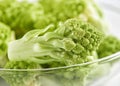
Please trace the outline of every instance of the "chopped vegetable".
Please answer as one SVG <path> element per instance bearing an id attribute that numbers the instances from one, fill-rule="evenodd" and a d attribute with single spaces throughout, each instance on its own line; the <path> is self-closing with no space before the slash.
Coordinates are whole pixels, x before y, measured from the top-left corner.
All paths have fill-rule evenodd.
<path id="1" fill-rule="evenodd" d="M 13 31 L 11 31 L 10 27 L 6 25 L 5 24 L 0 22 L 0 67 L 3 67 L 6 63 L 8 59 L 7 60 L 7 55 L 8 43 L 14 39 L 14 35 Z"/>
<path id="2" fill-rule="evenodd" d="M 54 62 L 56 63 L 57 62 L 67 65 L 77 64 L 94 60 L 93 52 L 96 51 L 96 50 L 101 42 L 103 36 L 95 27 L 90 24 L 86 22 L 82 22 L 81 20 L 77 18 L 78 19 L 70 19 L 65 22 L 66 23 L 61 24 L 58 28 L 54 30 L 50 30 L 52 27 L 52 25 L 49 26 L 43 29 L 35 30 L 30 31 L 24 35 L 21 39 L 13 41 L 9 44 L 8 52 L 8 56 L 10 61 L 32 61 L 40 64 L 44 64 Z M 58 66 L 60 66 L 59 64 Z"/>
<path id="3" fill-rule="evenodd" d="M 37 78 L 34 78 L 38 76 L 38 72 L 28 71 L 18 71 L 20 70 L 16 71 L 18 70 L 14 71 L 8 71 L 10 70 L 6 71 L 0 71 L 0 76 L 1 74 L 2 78 L 6 80 L 6 82 L 10 84 L 10 86 L 41 86 L 37 83 L 38 81 L 39 80 L 34 80 Z M 33 62 L 19 61 L 20 62 L 16 61 L 10 61 L 12 62 L 8 62 L 5 66 L 6 69 L 32 69 L 30 68 L 35 69 L 40 69 L 41 68 L 39 64 Z"/>
<path id="4" fill-rule="evenodd" d="M 39 69 L 53 68 L 68 67 L 68 66 L 90 62 L 103 57 L 107 56 L 120 50 L 118 46 L 120 46 L 120 41 L 116 37 L 110 36 L 106 36 L 106 25 L 104 20 L 104 16 L 101 10 L 97 4 L 92 0 L 38 0 L 37 2 L 31 3 L 27 0 L 21 0 L 20 2 L 17 0 L 0 0 L 0 66 L 7 70 L 0 71 L 0 75 L 12 86 L 55 86 L 56 81 L 59 86 L 85 86 L 85 81 L 89 73 L 94 70 L 94 67 L 97 67 L 97 63 L 91 64 L 85 66 L 79 67 L 68 68 L 58 70 L 54 70 L 42 73 L 42 71 L 38 73 Z M 13 40 L 15 31 L 16 40 Z M 38 69 L 38 71 L 30 71 L 35 69 Z M 50 82 L 47 85 L 46 82 Z M 8 69 L 13 69 L 11 70 Z"/>
<path id="5" fill-rule="evenodd" d="M 42 29 L 49 25 L 50 24 L 54 24 L 55 26 L 54 30 L 56 28 L 59 23 L 59 22 L 63 22 L 67 20 L 68 19 L 76 17 L 81 18 L 81 20 L 86 21 L 92 24 L 96 27 L 101 31 L 106 31 L 106 25 L 104 22 L 104 16 L 103 16 L 101 11 L 94 1 L 92 0 L 40 0 L 38 4 L 38 2 L 30 3 L 29 0 L 23 0 L 20 2 L 19 2 L 16 0 L 13 1 L 9 0 L 1 0 L 0 3 L 0 21 L 10 26 L 13 31 L 14 29 L 16 36 L 16 38 L 20 38 L 27 32 L 33 29 Z"/>
<path id="6" fill-rule="evenodd" d="M 117 52 L 120 51 L 120 39 L 114 36 L 110 35 L 108 36 L 106 36 L 103 41 L 100 45 L 97 51 L 99 59 L 100 58 L 104 58 L 102 57 L 108 56 Z"/>

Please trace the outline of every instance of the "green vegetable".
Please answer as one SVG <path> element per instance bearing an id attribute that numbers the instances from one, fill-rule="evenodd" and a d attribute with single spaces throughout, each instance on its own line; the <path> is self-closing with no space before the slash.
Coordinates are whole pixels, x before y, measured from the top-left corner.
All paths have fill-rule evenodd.
<path id="1" fill-rule="evenodd" d="M 97 50 L 98 59 L 104 58 L 103 59 L 107 56 L 109 56 L 120 51 L 120 39 L 110 34 L 106 36 L 105 37 L 103 41 L 102 41 L 98 49 Z M 89 76 L 88 79 L 90 82 L 93 78 L 93 80 L 99 79 L 99 78 L 104 76 L 108 74 L 111 70 L 111 68 L 114 64 L 116 62 L 120 60 L 118 59 L 114 59 L 116 57 L 112 57 L 113 59 L 114 60 L 107 60 L 109 61 L 104 63 L 104 60 L 103 63 L 104 64 L 101 64 L 97 66 L 96 67 Z"/>
<path id="2" fill-rule="evenodd" d="M 17 71 L 13 70 L 15 71 L 9 71 L 11 70 L 6 71 L 2 70 L 4 71 L 0 71 L 0 74 L 2 78 L 6 80 L 6 82 L 10 84 L 10 86 L 41 86 L 37 83 L 39 82 L 36 80 L 37 75 L 38 77 L 38 72 L 28 71 L 27 70 L 25 71 L 15 70 Z M 5 66 L 5 69 L 40 69 L 41 68 L 39 64 L 33 62 L 21 61 L 12 61 L 8 62 Z"/>
<path id="3" fill-rule="evenodd" d="M 10 3 L 11 2 L 6 2 L 9 0 L 3 0 L 1 1 L 0 8 L 0 16 L 1 14 L 0 18 L 0 22 L 1 21 L 10 26 L 13 31 L 14 29 L 17 38 L 19 38 L 23 35 L 28 31 L 36 28 L 34 28 L 34 23 L 38 17 L 40 17 L 43 13 L 43 11 L 41 5 L 37 3 L 29 3 L 25 1 L 22 2 L 14 1 Z M 2 4 L 4 4 L 4 6 L 1 5 Z"/>
<path id="4" fill-rule="evenodd" d="M 110 35 L 108 36 L 106 36 L 103 41 L 100 45 L 97 51 L 99 59 L 100 58 L 104 58 L 102 57 L 108 56 L 117 52 L 120 51 L 120 39 L 117 38 L 117 37 Z"/>
<path id="5" fill-rule="evenodd" d="M 82 19 L 84 21 L 85 21 L 89 22 L 95 26 L 101 31 L 106 31 L 106 25 L 104 21 L 104 17 L 101 10 L 97 4 L 96 4 L 94 0 L 39 0 L 39 2 L 43 7 L 45 15 L 46 18 L 47 16 L 47 21 L 46 19 L 42 17 L 43 18 L 38 19 L 38 21 L 39 22 L 35 23 L 35 27 L 37 28 L 39 27 L 43 27 L 43 29 L 46 25 L 50 25 L 48 24 L 52 23 L 56 25 L 61 21 L 65 21 L 70 18 L 78 17 Z M 43 26 L 44 24 L 45 26 Z"/>
<path id="6" fill-rule="evenodd" d="M 16 36 L 17 40 L 13 41 L 9 44 L 8 51 L 7 53 L 7 47 L 3 48 L 4 50 L 5 48 L 5 55 L 8 54 L 8 61 L 4 68 L 9 70 L 5 71 L 0 71 L 0 76 L 1 76 L 12 86 L 47 86 L 51 85 L 52 86 L 56 86 L 56 81 L 58 86 L 84 86 L 85 80 L 88 75 L 93 69 L 97 64 L 93 64 L 88 66 L 63 69 L 56 71 L 55 70 L 48 72 L 49 71 L 41 73 L 43 72 L 31 71 L 27 71 L 30 69 L 35 69 L 60 67 L 67 66 L 89 62 L 94 60 L 97 59 L 97 53 L 96 51 L 101 43 L 104 36 L 104 31 L 106 26 L 104 22 L 104 17 L 101 11 L 94 1 L 92 0 L 38 0 L 39 3 L 33 2 L 35 3 L 31 3 L 27 1 L 29 0 L 24 0 L 21 2 L 16 1 L 18 0 L 0 0 L 0 21 L 4 23 L 10 27 L 11 29 L 15 31 Z M 8 44 L 8 40 L 6 43 L 3 43 L 7 46 Z M 21 71 L 22 69 L 26 69 L 26 71 Z M 7 34 L 9 35 L 7 36 L 11 38 L 11 35 Z M 21 37 L 23 38 L 19 39 L 17 39 Z M 3 41 L 5 39 L 2 39 L 2 43 Z M 8 69 L 13 69 L 12 71 Z M 32 30 L 32 29 L 36 29 L 37 30 Z M 6 32 L 5 34 L 2 35 L 6 35 Z M 1 33 L 0 36 L 2 37 Z"/>
<path id="7" fill-rule="evenodd" d="M 31 68 L 40 69 L 39 65 L 33 62 L 20 61 L 12 62 L 12 61 L 6 64 L 5 68 L 10 69 L 8 68 L 13 69 L 15 70 L 0 71 L 0 75 L 1 75 L 3 79 L 5 79 L 7 83 L 11 86 L 47 86 L 51 85 L 58 86 L 84 86 L 85 84 L 86 79 L 88 75 L 93 69 L 95 65 L 91 65 L 87 66 L 79 67 L 68 68 L 55 70 L 45 71 L 38 70 L 37 72 L 37 70 L 33 71 L 35 70 L 30 71 Z M 24 68 L 27 70 L 22 71 L 23 69 Z M 22 70 L 19 70 L 20 68 Z M 16 70 L 17 68 L 18 70 Z"/>
<path id="8" fill-rule="evenodd" d="M 16 37 L 16 38 L 20 38 L 21 37 L 27 32 L 33 29 L 42 29 L 49 25 L 50 24 L 54 24 L 55 26 L 56 27 L 52 29 L 56 29 L 56 28 L 59 23 L 59 22 L 63 22 L 67 20 L 68 19 L 76 17 L 80 18 L 84 21 L 86 21 L 92 24 L 96 27 L 101 31 L 105 31 L 106 29 L 106 25 L 104 21 L 104 17 L 100 9 L 93 0 L 57 0 L 40 0 L 39 3 L 35 2 L 34 3 L 30 3 L 28 0 L 24 0 L 20 2 L 19 2 L 16 0 L 13 1 L 9 0 L 1 0 L 0 9 L 0 21 L 1 21 L 8 25 L 15 31 Z"/>
<path id="9" fill-rule="evenodd" d="M 35 69 L 40 68 L 40 65 L 36 63 L 32 62 L 27 61 L 29 62 L 25 61 L 10 61 L 5 65 L 4 69 L 5 68 L 8 69 L 6 68 L 11 69 Z"/>
<path id="10" fill-rule="evenodd" d="M 5 24 L 0 22 L 0 67 L 3 67 L 7 61 L 8 59 L 7 60 L 7 55 L 8 43 L 14 39 L 14 35 L 13 31 L 11 31 L 10 27 L 6 25 Z"/>
<path id="11" fill-rule="evenodd" d="M 49 26 L 43 29 L 34 30 L 30 31 L 24 35 L 21 39 L 13 41 L 9 44 L 8 52 L 8 56 L 10 61 L 32 61 L 41 64 L 48 64 L 52 62 L 56 63 L 60 63 L 64 65 L 69 65 L 82 63 L 94 60 L 93 52 L 95 52 L 102 40 L 103 36 L 95 27 L 90 24 L 86 22 L 82 22 L 81 20 L 77 18 L 74 19 L 70 19 L 65 22 L 59 26 L 59 27 L 54 30 L 50 29 L 52 28 L 52 25 Z M 59 64 L 58 66 L 60 66 Z"/>
<path id="12" fill-rule="evenodd" d="M 67 66 L 88 62 L 97 59 L 96 54 L 96 50 L 101 42 L 104 35 L 99 31 L 92 25 L 86 22 L 81 21 L 81 19 L 77 18 L 72 18 L 74 19 L 69 19 L 60 25 L 55 29 L 51 29 L 55 26 L 51 25 L 43 29 L 34 30 L 30 31 L 27 33 L 20 39 L 10 42 L 8 49 L 8 54 L 9 62 L 6 64 L 5 68 L 10 69 L 38 69 L 40 64 L 41 68 L 50 68 L 54 67 Z M 0 73 L 3 78 L 12 86 L 28 86 L 32 83 L 33 86 L 38 85 L 36 86 L 41 86 L 48 82 L 47 80 L 50 79 L 54 83 L 58 82 L 61 86 L 65 86 L 70 85 L 76 86 L 77 85 L 84 86 L 85 82 L 87 76 L 94 67 L 97 64 L 93 65 L 95 64 L 87 66 L 78 68 L 73 68 L 62 70 L 58 72 L 53 71 L 49 73 L 49 72 L 45 73 L 43 77 L 42 78 L 41 73 L 36 72 L 24 71 L 12 71 L 13 74 L 8 74 L 4 71 Z M 41 78 L 46 80 L 44 81 L 40 80 L 42 79 Z M 56 80 L 56 76 L 57 78 L 59 80 Z M 52 75 L 52 76 L 49 75 L 53 74 Z"/>

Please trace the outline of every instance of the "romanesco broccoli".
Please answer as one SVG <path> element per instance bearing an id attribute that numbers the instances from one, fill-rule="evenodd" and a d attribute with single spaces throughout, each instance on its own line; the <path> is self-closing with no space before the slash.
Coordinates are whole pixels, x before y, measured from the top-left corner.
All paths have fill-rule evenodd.
<path id="1" fill-rule="evenodd" d="M 19 70 L 12 71 L 13 75 L 8 74 L 4 71 L 0 75 L 12 86 L 31 86 L 29 85 L 36 86 L 40 86 L 44 85 L 47 86 L 49 85 L 45 83 L 48 83 L 54 85 L 57 82 L 58 85 L 63 86 L 84 86 L 87 75 L 89 74 L 91 70 L 93 70 L 94 65 L 87 65 L 84 67 L 79 67 L 64 69 L 57 70 L 53 70 L 42 73 L 42 71 L 38 73 L 39 72 L 32 71 L 34 72 L 27 71 L 27 69 L 38 69 L 43 68 L 43 69 L 48 68 L 60 67 L 67 66 L 89 62 L 94 60 L 97 59 L 96 55 L 96 51 L 103 38 L 104 35 L 96 28 L 92 25 L 86 22 L 82 21 L 78 18 L 72 18 L 74 19 L 69 19 L 59 25 L 56 29 L 51 29 L 54 28 L 54 25 L 50 25 L 43 29 L 34 30 L 30 31 L 27 33 L 20 39 L 13 41 L 9 44 L 8 53 L 9 62 L 6 64 L 5 68 L 10 69 L 17 69 Z M 21 71 L 18 69 L 26 69 L 26 71 Z M 53 80 L 50 83 L 49 82 L 49 80 Z M 40 68 L 39 67 L 40 64 Z"/>
<path id="2" fill-rule="evenodd" d="M 110 35 L 108 36 L 106 36 L 103 41 L 100 45 L 97 51 L 99 59 L 100 58 L 104 58 L 102 57 L 108 56 L 117 52 L 120 51 L 120 39 L 114 36 Z"/>
<path id="3" fill-rule="evenodd" d="M 101 42 L 103 36 L 100 31 L 98 31 L 95 27 L 90 24 L 86 22 L 82 22 L 81 20 L 77 18 L 74 19 L 70 19 L 68 20 L 64 23 L 54 30 L 50 30 L 52 27 L 52 25 L 49 26 L 43 29 L 35 30 L 30 31 L 24 35 L 21 39 L 13 41 L 9 44 L 8 52 L 8 56 L 10 61 L 25 61 L 27 60 L 39 63 L 40 64 L 45 64 L 53 62 L 56 63 L 60 63 L 65 65 L 69 65 L 82 63 L 94 60 L 93 52 L 96 51 L 96 50 Z"/>
<path id="4" fill-rule="evenodd" d="M 0 74 L 3 79 L 5 79 L 8 84 L 10 84 L 10 86 L 41 86 L 38 84 L 38 80 L 36 80 L 36 76 L 37 77 L 39 73 L 38 72 L 30 71 L 25 70 L 27 71 L 21 71 L 18 69 L 40 69 L 41 68 L 39 64 L 32 62 L 28 62 L 30 61 L 26 62 L 28 61 L 11 61 L 7 63 L 4 68 L 7 69 L 17 69 L 19 70 L 9 71 L 11 70 L 6 71 L 2 70 L 4 71 L 0 71 Z"/>
<path id="5" fill-rule="evenodd" d="M 54 24 L 56 28 L 59 23 L 59 22 L 63 22 L 67 20 L 68 19 L 73 18 L 75 17 L 80 18 L 84 21 L 86 21 L 92 24 L 100 30 L 104 31 L 106 29 L 105 26 L 106 26 L 104 22 L 104 17 L 100 9 L 93 0 L 57 0 L 40 0 L 38 4 L 37 2 L 31 3 L 27 1 L 29 0 L 23 0 L 20 2 L 19 2 L 16 0 L 14 0 L 12 3 L 11 0 L 1 0 L 0 9 L 0 21 L 1 21 L 10 26 L 13 31 L 14 29 L 16 36 L 16 38 L 20 38 L 21 37 L 28 31 L 34 29 L 42 29 L 49 25 L 50 24 Z"/>
<path id="6" fill-rule="evenodd" d="M 7 61 L 8 59 L 7 60 L 7 55 L 8 43 L 14 39 L 14 35 L 13 31 L 11 31 L 10 27 L 1 22 L 0 23 L 0 67 L 3 67 Z"/>
<path id="7" fill-rule="evenodd" d="M 9 0 L 3 0 L 1 1 L 0 2 L 0 16 L 1 14 L 0 19 L 0 21 L 3 22 L 11 27 L 11 29 L 15 31 L 16 37 L 16 38 L 20 38 L 23 35 L 28 31 L 32 29 L 36 29 L 34 27 L 34 23 L 43 13 L 41 5 L 37 3 L 30 3 L 25 1 L 21 2 L 19 2 L 16 0 L 10 3 L 11 2 L 6 2 Z M 2 4 L 4 4 L 4 6 L 1 5 Z"/>

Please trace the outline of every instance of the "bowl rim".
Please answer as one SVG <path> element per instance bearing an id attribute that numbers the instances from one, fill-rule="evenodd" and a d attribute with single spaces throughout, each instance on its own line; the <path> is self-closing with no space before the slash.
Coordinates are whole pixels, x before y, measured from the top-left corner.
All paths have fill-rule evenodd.
<path id="1" fill-rule="evenodd" d="M 120 58 L 120 51 L 118 52 L 117 52 L 111 55 L 98 59 L 88 62 L 79 64 L 72 65 L 68 66 L 64 66 L 51 68 L 35 69 L 8 69 L 0 68 L 0 71 L 24 71 L 22 72 L 27 71 L 34 71 L 32 72 L 37 71 L 51 71 L 55 70 L 66 69 L 76 67 L 81 67 L 93 64 L 95 63 L 100 64 L 106 63 L 114 60 Z"/>

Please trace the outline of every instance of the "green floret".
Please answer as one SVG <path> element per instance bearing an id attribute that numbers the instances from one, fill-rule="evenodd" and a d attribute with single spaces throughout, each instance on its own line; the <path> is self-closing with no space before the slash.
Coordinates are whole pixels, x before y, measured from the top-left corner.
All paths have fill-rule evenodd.
<path id="1" fill-rule="evenodd" d="M 8 25 L 14 30 L 16 34 L 16 38 L 20 38 L 21 37 L 27 32 L 30 30 L 35 29 L 42 29 L 49 25 L 50 24 L 54 24 L 56 28 L 57 26 L 60 23 L 58 22 L 63 22 L 67 20 L 68 19 L 73 18 L 75 17 L 80 18 L 84 21 L 86 21 L 92 24 L 96 27 L 101 31 L 104 31 L 106 27 L 104 20 L 104 16 L 103 16 L 101 11 L 97 4 L 93 1 L 95 0 L 41 0 L 38 2 L 31 3 L 27 0 L 23 0 L 20 2 L 19 2 L 16 0 L 13 1 L 13 2 L 10 0 L 1 0 L 0 3 L 0 21 L 1 21 Z M 54 27 L 53 29 L 55 29 Z"/>
<path id="2" fill-rule="evenodd" d="M 66 0 L 58 0 L 60 1 L 56 0 L 40 0 L 40 2 L 38 2 L 42 5 L 44 12 L 44 16 L 39 17 L 37 21 L 35 22 L 34 27 L 37 28 L 44 28 L 48 25 L 51 24 L 51 23 L 55 25 L 56 28 L 60 21 L 61 22 L 67 21 L 66 20 L 71 18 L 78 17 L 79 14 L 83 12 L 86 6 L 85 6 L 86 4 L 84 0 L 78 0 L 80 1 L 76 0 L 68 0 L 70 1 Z"/>
<path id="3" fill-rule="evenodd" d="M 99 31 L 92 25 L 86 22 L 80 21 L 82 20 L 78 18 L 74 18 L 68 20 L 63 23 L 62 23 L 55 29 L 52 28 L 56 28 L 52 25 L 50 25 L 43 29 L 34 30 L 30 31 L 27 33 L 20 39 L 13 41 L 9 44 L 8 53 L 9 61 L 6 65 L 5 68 L 9 69 L 38 69 L 40 64 L 41 68 L 51 68 L 64 66 L 68 66 L 72 65 L 79 64 L 95 60 L 96 58 L 96 50 L 101 42 L 103 37 L 103 34 Z M 87 76 L 94 67 L 97 64 L 93 65 L 95 64 L 87 66 L 79 67 L 65 69 L 55 70 L 48 72 L 49 71 L 42 73 L 41 71 L 40 73 L 32 71 L 14 71 L 12 70 L 12 75 L 7 73 L 3 71 L 5 73 L 1 73 L 1 76 L 12 86 L 31 86 L 29 85 L 35 86 L 39 86 L 46 85 L 47 81 L 54 85 L 57 82 L 58 85 L 63 86 L 68 86 L 68 85 L 72 86 L 81 85 L 79 86 L 84 86 L 85 82 Z"/>
<path id="4" fill-rule="evenodd" d="M 18 2 L 17 0 L 10 3 L 9 4 L 8 2 L 4 0 L 0 2 L 3 4 L 5 4 L 4 7 L 2 6 L 0 6 L 0 13 L 1 11 L 0 21 L 1 21 L 10 26 L 13 31 L 14 29 L 17 38 L 20 38 L 22 36 L 28 31 L 32 29 L 36 29 L 34 27 L 34 23 L 38 17 L 40 17 L 43 13 L 43 11 L 41 5 L 37 3 L 30 3 L 26 1 Z M 8 4 L 7 6 L 6 3 L 8 3 Z"/>
<path id="5" fill-rule="evenodd" d="M 96 60 L 97 58 L 97 53 L 96 51 L 102 41 L 105 28 L 104 17 L 100 9 L 96 3 L 92 0 L 38 0 L 38 2 L 31 3 L 27 0 L 23 0 L 20 2 L 17 0 L 0 0 L 0 22 L 7 24 L 5 25 L 1 23 L 0 24 L 0 61 L 1 59 L 0 66 L 2 62 L 5 62 L 1 58 L 5 59 L 8 49 L 8 63 L 4 66 L 5 70 L 0 71 L 0 75 L 12 86 L 56 86 L 56 82 L 60 86 L 84 86 L 86 78 L 93 69 L 97 64 L 86 65 L 81 67 L 67 68 L 58 70 L 44 71 L 42 72 L 41 68 L 45 69 L 46 68 L 66 67 L 71 65 L 80 64 Z M 12 35 L 13 33 L 10 28 L 15 31 L 16 37 L 18 40 L 15 40 L 9 43 L 8 47 L 8 42 L 12 40 Z M 35 28 L 37 30 L 31 30 Z M 17 38 L 23 37 L 20 39 Z"/>
<path id="6" fill-rule="evenodd" d="M 41 64 L 48 64 L 52 62 L 53 63 L 60 63 L 64 65 L 80 64 L 78 63 L 90 61 L 94 59 L 93 52 L 96 51 L 96 50 L 101 42 L 103 35 L 98 31 L 97 31 L 95 27 L 86 22 L 83 22 L 79 19 L 69 19 L 64 23 L 54 30 L 50 30 L 52 27 L 52 25 L 49 26 L 43 29 L 35 30 L 30 31 L 24 35 L 21 39 L 14 41 L 12 41 L 9 45 L 8 52 L 8 56 L 10 61 L 26 61 L 26 60 L 35 62 Z M 58 66 L 60 66 L 59 64 Z"/>
<path id="7" fill-rule="evenodd" d="M 40 86 L 37 81 L 36 78 L 37 75 L 38 77 L 38 72 L 29 71 L 25 70 L 27 71 L 21 71 L 18 69 L 40 69 L 41 68 L 39 64 L 33 62 L 21 61 L 11 61 L 7 63 L 4 68 L 7 69 L 17 69 L 19 70 L 9 71 L 11 70 L 5 71 L 1 71 L 0 74 L 1 75 L 3 79 L 5 79 L 7 83 L 11 86 Z"/>
<path id="8" fill-rule="evenodd" d="M 104 16 L 101 10 L 97 4 L 94 0 L 40 0 L 39 3 L 43 6 L 45 17 L 47 17 L 47 20 L 44 20 L 46 19 L 42 17 L 41 19 L 41 16 L 38 20 L 37 22 L 36 20 L 35 27 L 37 28 L 41 27 L 41 24 L 46 25 L 50 25 L 48 24 L 52 23 L 56 25 L 61 21 L 66 21 L 68 19 L 76 17 L 80 18 L 84 21 L 86 21 L 92 24 L 98 28 L 99 30 L 103 32 L 106 31 L 106 25 L 104 20 Z M 45 27 L 44 25 L 43 29 Z M 43 22 L 44 21 L 46 22 Z"/>
<path id="9" fill-rule="evenodd" d="M 51 14 L 52 16 L 56 16 L 54 17 L 59 21 L 63 21 L 69 18 L 71 18 L 77 16 L 79 15 L 77 14 L 79 14 L 84 11 L 84 10 L 86 6 L 86 4 L 84 0 L 69 0 L 71 1 L 67 0 L 58 0 L 60 1 L 56 0 L 40 0 L 40 5 L 41 3 L 43 7 L 46 14 Z M 49 7 L 50 4 L 51 4 L 53 5 Z M 51 13 L 50 12 L 51 10 Z"/>
<path id="10" fill-rule="evenodd" d="M 5 24 L 0 22 L 0 67 L 3 67 L 7 61 L 8 59 L 7 60 L 7 55 L 8 43 L 12 40 L 14 39 L 14 33 L 11 31 L 9 26 L 5 25 Z"/>
<path id="11" fill-rule="evenodd" d="M 120 51 L 120 39 L 117 38 L 117 37 L 110 35 L 108 36 L 106 36 L 106 37 L 100 45 L 97 51 L 98 55 L 99 58 L 103 58 L 104 57 L 115 53 L 119 51 Z"/>
<path id="12" fill-rule="evenodd" d="M 47 85 L 45 86 L 52 85 L 56 85 L 56 81 L 57 83 L 57 85 L 64 86 L 83 86 L 85 85 L 85 81 L 87 77 L 88 73 L 90 73 L 90 71 L 95 67 L 92 65 L 80 67 L 77 67 L 61 69 L 57 70 L 43 71 L 43 72 L 40 70 L 40 66 L 36 63 L 32 62 L 20 61 L 12 61 L 14 62 L 10 61 L 12 62 L 8 62 L 5 67 L 7 70 L 7 72 L 6 70 L 2 71 L 0 71 L 0 75 L 1 75 L 3 79 L 5 79 L 7 83 L 9 83 L 10 86 L 42 86 Z M 32 70 L 33 71 L 28 71 L 28 69 L 30 70 L 31 68 Z M 38 71 L 36 70 L 34 71 L 33 69 L 39 69 L 38 70 Z M 26 70 L 23 71 L 24 67 Z M 9 70 L 7 69 L 11 69 L 13 70 Z"/>
<path id="13" fill-rule="evenodd" d="M 40 68 L 40 65 L 36 63 L 32 62 L 22 61 L 10 61 L 9 63 L 8 61 L 4 68 L 9 69 L 36 69 Z"/>

